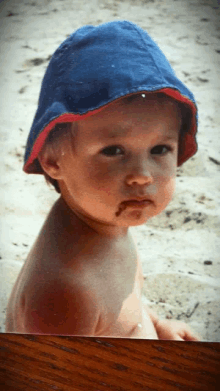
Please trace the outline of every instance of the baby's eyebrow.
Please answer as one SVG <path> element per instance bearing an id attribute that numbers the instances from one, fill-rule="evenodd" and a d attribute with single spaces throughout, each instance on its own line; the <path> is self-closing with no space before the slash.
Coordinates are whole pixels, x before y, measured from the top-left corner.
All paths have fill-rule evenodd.
<path id="1" fill-rule="evenodd" d="M 115 139 L 123 137 L 127 137 L 126 136 L 128 132 L 127 129 L 120 129 L 119 132 L 113 132 L 109 134 L 108 135 L 106 138 L 111 139 Z M 162 139 L 165 141 L 177 141 L 177 138 L 176 134 L 172 134 L 174 135 L 162 135 Z M 120 131 L 121 130 L 123 131 Z"/>
<path id="2" fill-rule="evenodd" d="M 163 139 L 166 141 L 177 141 L 177 139 L 176 135 L 172 135 L 170 136 L 163 136 Z"/>
<path id="3" fill-rule="evenodd" d="M 117 130 L 118 131 L 113 131 L 106 136 L 106 138 L 114 139 L 126 136 L 127 135 L 129 130 L 122 127 L 118 127 Z"/>
<path id="4" fill-rule="evenodd" d="M 108 136 L 107 138 L 113 139 L 121 137 L 124 137 L 122 136 L 126 134 L 120 133 L 113 133 L 109 135 Z"/>

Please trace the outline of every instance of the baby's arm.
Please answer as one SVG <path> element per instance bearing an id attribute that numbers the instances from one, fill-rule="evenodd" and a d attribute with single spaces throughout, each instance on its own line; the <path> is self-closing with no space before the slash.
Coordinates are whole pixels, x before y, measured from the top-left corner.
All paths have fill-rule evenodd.
<path id="1" fill-rule="evenodd" d="M 165 340 L 170 340 L 191 341 L 199 341 L 199 337 L 194 334 L 191 330 L 189 326 L 183 322 L 176 320 L 160 320 L 154 311 L 153 311 L 147 307 L 146 308 L 146 309 L 153 323 L 157 333 L 158 337 L 158 339 Z"/>
<path id="2" fill-rule="evenodd" d="M 170 340 L 189 341 L 200 341 L 199 337 L 195 335 L 187 324 L 183 322 L 176 320 L 159 320 L 157 324 L 157 329 L 158 338 L 164 340 Z"/>
<path id="3" fill-rule="evenodd" d="M 27 298 L 24 322 L 25 333 L 42 334 L 50 334 L 88 336 L 94 336 L 100 313 L 98 304 L 96 299 L 92 292 L 86 289 L 87 288 L 76 284 L 72 285 L 68 283 L 51 282 L 42 287 L 41 290 L 34 291 L 30 298 Z"/>

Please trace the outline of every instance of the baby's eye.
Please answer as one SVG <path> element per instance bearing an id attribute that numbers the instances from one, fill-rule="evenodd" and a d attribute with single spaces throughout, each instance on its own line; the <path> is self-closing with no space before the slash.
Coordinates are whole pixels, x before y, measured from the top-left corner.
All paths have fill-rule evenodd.
<path id="1" fill-rule="evenodd" d="M 157 145 L 157 146 L 151 149 L 151 153 L 153 154 L 160 155 L 164 155 L 168 152 L 172 150 L 173 149 L 169 146 L 165 145 Z"/>
<path id="2" fill-rule="evenodd" d="M 101 155 L 102 154 L 106 156 L 116 156 L 122 154 L 123 154 L 124 150 L 123 152 L 122 148 L 116 145 L 112 145 L 114 146 L 110 146 L 105 148 L 101 151 Z"/>

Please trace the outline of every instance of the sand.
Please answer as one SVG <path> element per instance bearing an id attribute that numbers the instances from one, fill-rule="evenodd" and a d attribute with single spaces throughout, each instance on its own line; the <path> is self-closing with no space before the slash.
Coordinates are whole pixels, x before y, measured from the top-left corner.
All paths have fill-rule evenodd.
<path id="1" fill-rule="evenodd" d="M 0 331 L 4 333 L 5 310 L 12 287 L 50 207 L 57 198 L 55 191 L 46 185 L 43 177 L 24 174 L 22 170 L 24 147 L 37 105 L 40 83 L 48 63 L 49 57 L 63 40 L 76 29 L 86 24 L 95 25 L 112 20 L 127 19 L 136 23 L 149 32 L 167 56 L 177 74 L 193 92 L 197 101 L 199 113 L 198 153 L 178 170 L 176 190 L 173 200 L 164 212 L 144 225 L 132 230 L 137 241 L 145 278 L 143 298 L 162 318 L 181 319 L 188 323 L 201 337 L 202 341 L 220 341 L 220 313 L 219 309 L 220 287 L 220 147 L 219 129 L 220 123 L 219 109 L 220 87 L 220 41 L 219 6 L 217 0 L 204 1 L 194 0 L 151 0 L 146 1 L 118 0 L 111 1 L 97 0 L 84 1 L 71 0 L 37 1 L 23 0 L 17 1 L 9 0 L 0 3 L 1 66 L 0 71 L 1 98 L 0 110 L 1 158 L 0 166 L 1 170 L 0 214 L 1 228 L 0 249 L 1 263 L 0 276 L 1 280 L 0 303 Z"/>

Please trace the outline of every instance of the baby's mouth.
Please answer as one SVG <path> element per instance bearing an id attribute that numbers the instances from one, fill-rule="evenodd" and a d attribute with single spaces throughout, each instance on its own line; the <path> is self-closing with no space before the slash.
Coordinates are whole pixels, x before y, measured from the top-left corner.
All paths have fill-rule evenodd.
<path id="1" fill-rule="evenodd" d="M 117 217 L 127 208 L 143 209 L 144 208 L 148 205 L 152 203 L 152 201 L 148 199 L 143 199 L 145 200 L 135 200 L 123 201 L 120 205 L 118 211 L 117 210 L 116 215 Z"/>

